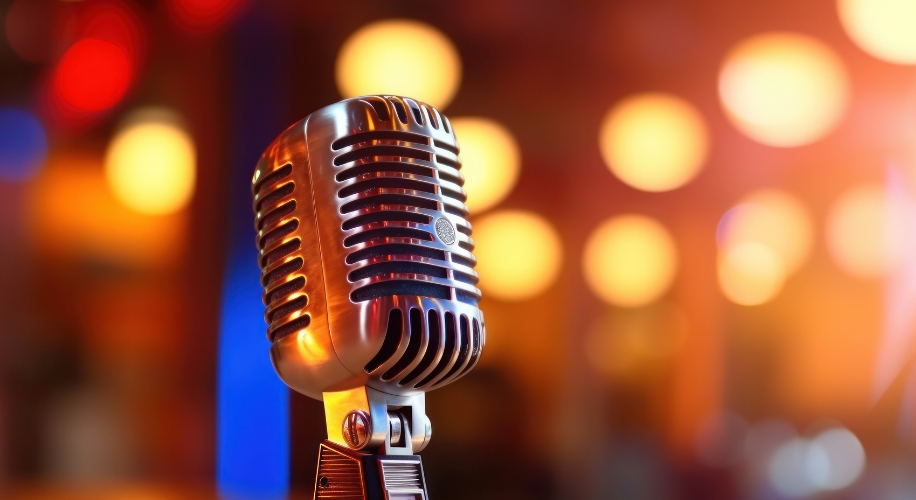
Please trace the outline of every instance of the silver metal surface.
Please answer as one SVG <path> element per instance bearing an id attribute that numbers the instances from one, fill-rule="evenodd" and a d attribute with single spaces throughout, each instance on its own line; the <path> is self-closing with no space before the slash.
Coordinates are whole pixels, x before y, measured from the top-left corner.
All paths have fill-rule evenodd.
<path id="1" fill-rule="evenodd" d="M 446 117 L 430 106 L 407 98 L 391 96 L 366 96 L 342 101 L 317 111 L 288 129 L 264 152 L 253 177 L 254 204 L 272 361 L 279 375 L 294 390 L 325 402 L 330 440 L 344 445 L 342 415 L 359 408 L 370 413 L 372 433 L 367 449 L 391 446 L 387 413 L 391 407 L 410 415 L 403 430 L 409 448 L 419 452 L 428 442 L 428 422 L 424 408 L 424 393 L 459 379 L 477 364 L 485 341 L 484 317 L 476 304 L 480 297 L 465 200 L 457 140 Z"/>

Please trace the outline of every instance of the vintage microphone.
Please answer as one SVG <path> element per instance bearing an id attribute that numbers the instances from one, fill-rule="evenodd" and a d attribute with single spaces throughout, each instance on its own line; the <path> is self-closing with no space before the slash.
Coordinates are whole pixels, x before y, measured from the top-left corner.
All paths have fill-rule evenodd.
<path id="1" fill-rule="evenodd" d="M 262 155 L 253 178 L 254 208 L 271 359 L 277 372 L 287 385 L 302 394 L 324 401 L 328 439 L 321 444 L 314 498 L 346 500 L 419 500 L 428 498 L 419 452 L 429 444 L 432 426 L 425 413 L 425 392 L 443 386 L 465 375 L 479 360 L 485 339 L 475 263 L 457 140 L 447 118 L 425 103 L 399 96 L 366 96 L 348 99 L 316 111 L 281 134 Z"/>

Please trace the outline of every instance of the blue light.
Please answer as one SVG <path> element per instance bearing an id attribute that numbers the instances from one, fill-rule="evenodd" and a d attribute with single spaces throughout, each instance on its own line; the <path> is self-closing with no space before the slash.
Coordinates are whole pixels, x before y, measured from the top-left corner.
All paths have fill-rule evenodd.
<path id="1" fill-rule="evenodd" d="M 289 391 L 275 373 L 270 362 L 261 297 L 260 276 L 254 244 L 250 244 L 251 251 L 237 250 L 230 259 L 223 292 L 220 332 L 218 379 L 218 428 L 217 479 L 222 499 L 269 500 L 286 498 L 289 476 L 288 468 L 289 460 Z"/>
<path id="2" fill-rule="evenodd" d="M 43 165 L 47 157 L 48 149 L 47 139 L 45 131 L 38 119 L 27 111 L 15 108 L 0 108 L 0 179 L 12 182 L 25 182 L 34 177 Z"/>

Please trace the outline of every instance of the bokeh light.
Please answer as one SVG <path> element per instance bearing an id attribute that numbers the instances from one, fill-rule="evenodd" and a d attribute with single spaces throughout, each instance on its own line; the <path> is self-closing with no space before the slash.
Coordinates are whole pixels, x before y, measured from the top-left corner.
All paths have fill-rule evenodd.
<path id="1" fill-rule="evenodd" d="M 634 307 L 648 304 L 660 298 L 669 288 L 676 274 L 678 258 L 674 240 L 662 224 L 648 217 L 640 215 L 621 215 L 606 220 L 593 231 L 586 244 L 583 257 L 583 270 L 586 281 L 592 292 L 609 304 L 627 307 Z"/>
<path id="2" fill-rule="evenodd" d="M 110 188 L 120 201 L 137 212 L 155 215 L 173 213 L 185 207 L 193 195 L 196 173 L 196 153 L 193 141 L 170 113 L 163 110 L 147 109 L 135 112 L 124 127 L 111 141 L 105 158 L 105 172 Z"/>
<path id="3" fill-rule="evenodd" d="M 774 450 L 770 458 L 768 472 L 771 483 L 776 490 L 784 495 L 797 498 L 810 496 L 818 492 L 839 490 L 848 487 L 860 477 L 865 467 L 866 457 L 864 449 L 856 435 L 844 427 L 832 427 L 821 432 L 814 439 L 796 438 L 787 441 Z"/>
<path id="4" fill-rule="evenodd" d="M 842 61 L 829 46 L 810 36 L 792 33 L 766 33 L 744 39 L 729 51 L 720 70 L 718 86 L 720 98 L 728 117 L 737 128 L 752 139 L 771 146 L 788 147 L 809 144 L 823 137 L 835 128 L 843 116 L 847 105 L 849 91 L 848 77 Z"/>
<path id="5" fill-rule="evenodd" d="M 35 116 L 24 110 L 13 108 L 0 108 L 0 179 L 12 182 L 22 182 L 32 179 L 43 165 L 46 159 L 48 151 L 48 143 L 46 134 L 43 126 Z"/>
<path id="6" fill-rule="evenodd" d="M 701 114 L 688 102 L 676 96 L 662 93 L 645 93 L 631 96 L 614 105 L 604 118 L 599 135 L 599 144 L 604 161 L 614 174 L 625 183 L 640 190 L 656 192 L 672 190 L 685 184 L 695 177 L 703 166 L 707 157 L 709 140 L 706 124 Z"/>
<path id="7" fill-rule="evenodd" d="M 401 95 L 421 100 L 441 109 L 449 104 L 457 91 L 461 78 L 461 61 L 457 50 L 449 39 L 436 28 L 421 22 L 403 19 L 394 19 L 375 22 L 360 28 L 345 41 L 339 52 L 336 65 L 336 80 L 339 89 L 344 98 L 370 94 L 386 94 Z"/>
<path id="8" fill-rule="evenodd" d="M 776 296 L 783 287 L 787 274 L 783 261 L 774 250 L 764 244 L 752 241 L 746 241 L 731 245 L 719 251 L 718 263 L 718 277 L 721 290 L 730 301 L 747 306 L 763 304 Z"/>
<path id="9" fill-rule="evenodd" d="M 502 210 L 485 215 L 474 222 L 475 253 L 478 259 L 477 270 L 481 276 L 480 287 L 487 296 L 506 301 L 521 301 L 537 296 L 546 290 L 557 278 L 563 259 L 563 252 L 560 236 L 549 222 L 537 214 L 519 210 Z"/>
<path id="10" fill-rule="evenodd" d="M 520 169 L 520 151 L 517 141 L 507 129 L 491 119 L 475 117 L 460 117 L 449 120 L 459 141 L 462 164 L 461 171 L 465 179 L 464 187 L 468 195 L 467 204 L 473 213 L 479 213 L 492 207 L 500 202 L 511 192 L 517 181 Z"/>
<path id="11" fill-rule="evenodd" d="M 903 249 L 901 243 L 890 229 L 888 200 L 881 185 L 862 185 L 853 188 L 842 194 L 833 204 L 829 212 L 826 229 L 827 246 L 833 261 L 844 271 L 856 277 L 867 278 L 880 277 L 897 266 L 901 262 Z"/>
<path id="12" fill-rule="evenodd" d="M 208 32 L 223 26 L 232 20 L 239 12 L 247 0 L 168 0 L 167 5 L 170 15 L 175 23 L 188 31 L 197 32 Z"/>
<path id="13" fill-rule="evenodd" d="M 54 94 L 60 103 L 72 110 L 86 112 L 96 112 L 109 109 L 122 99 L 126 93 L 133 77 L 133 64 L 129 55 L 124 49 L 108 41 L 97 39 L 84 39 L 77 42 L 66 51 L 55 69 L 52 82 Z"/>
<path id="14" fill-rule="evenodd" d="M 823 449 L 828 457 L 828 468 L 817 472 L 815 484 L 821 489 L 826 490 L 837 490 L 845 488 L 855 482 L 863 472 L 866 464 L 866 456 L 864 448 L 855 434 L 845 428 L 839 427 L 834 427 L 821 432 L 813 441 L 814 445 Z"/>
<path id="15" fill-rule="evenodd" d="M 803 203 L 795 196 L 785 191 L 773 189 L 761 189 L 743 197 L 738 204 L 727 212 L 720 222 L 717 237 L 720 248 L 728 248 L 742 242 L 758 242 L 768 247 L 782 260 L 787 273 L 793 273 L 803 265 L 809 256 L 813 241 L 813 223 L 811 215 Z"/>
<path id="16" fill-rule="evenodd" d="M 876 58 L 892 63 L 909 65 L 916 64 L 916 32 L 913 28 L 916 24 L 916 3 L 909 0 L 838 0 L 837 5 L 840 19 L 846 32 L 860 48 Z"/>

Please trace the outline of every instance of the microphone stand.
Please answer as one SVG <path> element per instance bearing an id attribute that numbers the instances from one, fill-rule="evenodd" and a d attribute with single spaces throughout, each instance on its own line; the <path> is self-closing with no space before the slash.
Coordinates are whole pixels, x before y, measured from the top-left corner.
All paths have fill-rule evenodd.
<path id="1" fill-rule="evenodd" d="M 419 455 L 413 454 L 428 445 L 431 434 L 431 424 L 425 414 L 425 393 L 409 396 L 395 396 L 367 387 L 362 387 L 352 390 L 323 393 L 328 434 L 328 439 L 320 443 L 314 500 L 428 500 L 422 462 Z"/>

